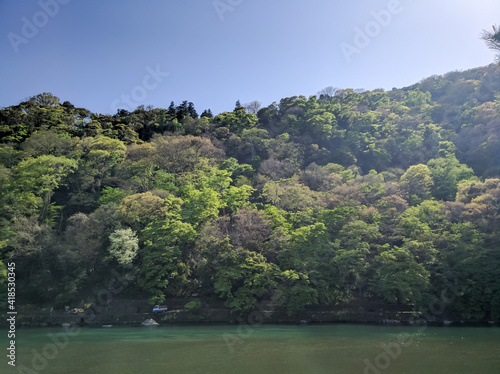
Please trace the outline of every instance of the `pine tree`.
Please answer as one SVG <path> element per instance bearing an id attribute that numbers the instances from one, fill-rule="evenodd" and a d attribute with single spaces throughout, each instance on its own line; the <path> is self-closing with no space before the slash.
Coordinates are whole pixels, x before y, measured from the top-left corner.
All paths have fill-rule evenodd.
<path id="1" fill-rule="evenodd" d="M 213 115 L 210 109 L 206 110 L 204 110 L 201 115 L 200 117 L 214 118 L 213 117 Z"/>
<path id="2" fill-rule="evenodd" d="M 188 115 L 194 119 L 197 119 L 198 117 L 198 115 L 196 111 L 193 103 L 191 102 L 189 102 L 187 107 Z"/>
<path id="3" fill-rule="evenodd" d="M 235 112 L 239 110 L 244 109 L 244 108 L 241 104 L 239 100 L 237 100 L 235 105 L 234 112 Z"/>

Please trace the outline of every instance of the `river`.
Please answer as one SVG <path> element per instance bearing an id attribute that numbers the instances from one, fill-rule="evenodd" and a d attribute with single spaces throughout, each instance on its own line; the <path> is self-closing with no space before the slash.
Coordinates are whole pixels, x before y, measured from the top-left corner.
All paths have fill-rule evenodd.
<path id="1" fill-rule="evenodd" d="M 255 327 L 234 325 L 230 326 L 181 326 L 149 328 L 87 328 L 71 330 L 60 328 L 32 329 L 19 329 L 16 333 L 16 369 L 8 365 L 9 359 L 4 354 L 0 368 L 2 374 L 21 373 L 72 374 L 230 374 L 287 374 L 312 373 L 373 374 L 386 373 L 409 374 L 500 374 L 500 327 L 427 327 L 344 325 L 309 325 L 305 326 L 269 325 Z M 1 330 L 2 335 L 6 338 L 7 331 Z"/>

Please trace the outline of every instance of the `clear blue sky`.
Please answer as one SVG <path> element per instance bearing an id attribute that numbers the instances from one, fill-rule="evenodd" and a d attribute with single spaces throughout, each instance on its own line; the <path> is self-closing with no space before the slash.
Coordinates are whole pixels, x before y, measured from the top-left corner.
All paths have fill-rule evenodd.
<path id="1" fill-rule="evenodd" d="M 233 109 L 236 99 L 243 103 L 258 100 L 267 105 L 284 97 L 296 95 L 313 95 L 326 86 L 365 89 L 403 87 L 417 82 L 426 76 L 487 65 L 494 61 L 494 55 L 478 37 L 482 30 L 500 22 L 500 0 L 216 0 L 61 0 L 57 10 L 53 0 L 0 0 L 0 106 L 10 106 L 41 92 L 48 92 L 94 112 L 114 114 L 116 106 L 125 107 L 122 95 L 129 96 L 134 107 L 141 104 L 167 108 L 170 102 L 193 101 L 199 114 L 203 109 L 211 108 L 214 114 Z M 356 38 L 358 31 L 368 32 L 371 36 Z M 341 46 L 352 49 L 348 60 Z M 374 14 L 386 10 L 377 20 Z"/>

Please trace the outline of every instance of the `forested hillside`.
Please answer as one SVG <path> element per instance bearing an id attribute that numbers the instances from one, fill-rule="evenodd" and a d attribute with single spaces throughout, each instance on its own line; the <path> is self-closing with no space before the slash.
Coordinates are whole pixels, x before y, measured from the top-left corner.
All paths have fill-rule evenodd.
<path id="1" fill-rule="evenodd" d="M 468 319 L 500 319 L 500 105 L 500 68 L 499 64 L 432 77 L 404 89 L 366 91 L 328 88 L 316 96 L 288 97 L 261 109 L 256 101 L 213 116 L 209 109 L 199 116 L 192 102 L 173 103 L 166 109 L 140 106 L 132 112 L 120 110 L 114 115 L 95 114 L 45 92 L 0 111 L 0 266 L 15 261 L 17 272 L 18 303 L 60 307 L 90 297 L 111 280 L 113 270 L 135 276 L 124 294 L 145 295 L 158 304 L 173 296 L 219 297 L 235 312 L 246 313 L 260 300 L 269 299 L 279 291 L 288 314 L 295 317 L 312 305 L 332 306 L 353 300 L 368 300 L 423 308 L 452 283 L 461 293 L 447 308 L 452 314 Z"/>

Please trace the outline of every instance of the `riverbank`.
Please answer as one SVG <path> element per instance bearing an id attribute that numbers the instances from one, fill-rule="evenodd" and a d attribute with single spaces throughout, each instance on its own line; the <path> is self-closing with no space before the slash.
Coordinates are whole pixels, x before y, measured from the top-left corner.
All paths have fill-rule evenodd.
<path id="1" fill-rule="evenodd" d="M 19 306 L 16 318 L 16 324 L 18 328 L 29 327 L 46 327 L 61 326 L 65 324 L 92 327 L 100 327 L 104 325 L 121 326 L 140 326 L 144 320 L 153 319 L 160 324 L 233 324 L 246 323 L 245 319 L 233 313 L 219 300 L 205 300 L 194 298 L 178 298 L 168 300 L 168 311 L 163 313 L 153 313 L 151 305 L 145 300 L 138 299 L 128 300 L 113 300 L 105 306 L 81 305 L 73 306 L 68 310 L 54 308 L 51 312 L 51 307 L 42 308 L 29 305 Z M 262 324 L 302 324 L 337 323 L 403 325 L 426 324 L 436 326 L 469 326 L 473 325 L 490 326 L 500 326 L 500 321 L 470 320 L 461 319 L 445 313 L 435 314 L 422 314 L 413 312 L 409 307 L 397 307 L 371 303 L 366 305 L 357 302 L 349 304 L 338 305 L 329 309 L 318 307 L 307 310 L 294 317 L 288 316 L 285 311 L 270 303 L 263 303 L 246 318 L 251 322 Z M 7 327 L 5 315 L 0 321 L 0 327 Z"/>

